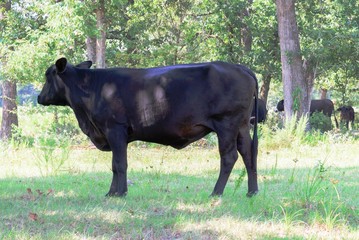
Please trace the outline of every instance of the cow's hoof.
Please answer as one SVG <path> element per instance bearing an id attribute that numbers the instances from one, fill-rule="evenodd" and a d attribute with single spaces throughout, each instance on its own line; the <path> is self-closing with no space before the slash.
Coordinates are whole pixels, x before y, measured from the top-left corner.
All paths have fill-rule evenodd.
<path id="1" fill-rule="evenodd" d="M 117 192 L 108 192 L 106 195 L 106 197 L 125 197 L 127 194 L 127 192 L 121 194 Z"/>
<path id="2" fill-rule="evenodd" d="M 210 196 L 208 197 L 213 198 L 221 198 L 222 196 L 222 194 L 212 192 Z"/>
<path id="3" fill-rule="evenodd" d="M 250 192 L 249 191 L 246 195 L 248 198 L 249 196 L 249 198 L 254 196 L 258 194 L 258 190 Z"/>

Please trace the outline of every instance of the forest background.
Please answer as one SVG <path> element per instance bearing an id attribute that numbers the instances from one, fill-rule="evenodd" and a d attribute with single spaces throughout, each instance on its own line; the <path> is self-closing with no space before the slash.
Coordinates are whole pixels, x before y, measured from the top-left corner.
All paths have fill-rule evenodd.
<path id="1" fill-rule="evenodd" d="M 90 59 L 95 63 L 95 67 L 149 67 L 176 64 L 220 60 L 247 65 L 257 74 L 260 84 L 260 97 L 268 102 L 269 109 L 274 107 L 277 101 L 283 98 L 281 63 L 276 6 L 280 1 L 265 0 L 201 1 L 150 0 L 137 1 L 131 0 L 89 1 L 62 0 L 58 1 L 5 0 L 1 2 L 0 29 L 0 77 L 2 85 L 3 100 L 9 104 L 3 111 L 10 120 L 2 121 L 2 137 L 7 138 L 11 133 L 3 129 L 16 124 L 17 90 L 31 83 L 38 90 L 43 83 L 45 70 L 59 57 L 65 56 L 74 64 Z M 359 10 L 357 1 L 327 0 L 295 1 L 296 20 L 299 34 L 301 59 L 303 63 L 305 81 L 310 85 L 309 93 L 314 98 L 331 98 L 337 105 L 358 105 L 359 47 Z"/>

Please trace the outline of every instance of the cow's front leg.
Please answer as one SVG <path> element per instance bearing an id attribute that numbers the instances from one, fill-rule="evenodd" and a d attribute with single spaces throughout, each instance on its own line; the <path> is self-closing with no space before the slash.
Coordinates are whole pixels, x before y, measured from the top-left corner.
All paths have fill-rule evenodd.
<path id="1" fill-rule="evenodd" d="M 113 177 L 110 189 L 106 196 L 117 196 L 121 197 L 127 195 L 127 132 L 125 127 L 119 127 L 115 129 L 110 129 L 107 134 L 109 143 L 112 151 L 112 167 Z"/>

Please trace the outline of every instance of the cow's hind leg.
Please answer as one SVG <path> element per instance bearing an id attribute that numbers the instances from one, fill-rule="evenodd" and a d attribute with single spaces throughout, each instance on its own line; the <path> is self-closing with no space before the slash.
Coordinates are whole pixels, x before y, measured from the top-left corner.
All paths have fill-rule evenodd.
<path id="1" fill-rule="evenodd" d="M 228 129 L 223 131 L 217 132 L 219 148 L 220 158 L 220 170 L 219 177 L 217 181 L 213 191 L 211 195 L 214 196 L 220 196 L 222 195 L 227 182 L 231 172 L 238 157 L 238 154 L 236 146 L 236 137 L 232 130 Z"/>
<path id="2" fill-rule="evenodd" d="M 248 191 L 247 196 L 250 197 L 258 193 L 257 173 L 256 164 L 256 157 L 255 155 L 253 161 L 252 158 L 252 142 L 249 131 L 249 127 L 244 127 L 240 129 L 237 140 L 237 147 L 242 157 L 247 171 L 248 179 Z M 256 156 L 256 152 L 254 153 Z"/>

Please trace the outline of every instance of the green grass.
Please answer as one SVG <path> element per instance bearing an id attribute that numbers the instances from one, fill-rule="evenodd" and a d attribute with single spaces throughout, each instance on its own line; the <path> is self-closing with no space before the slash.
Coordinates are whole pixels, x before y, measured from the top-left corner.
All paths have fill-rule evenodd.
<path id="1" fill-rule="evenodd" d="M 111 155 L 92 148 L 72 148 L 68 159 L 62 164 L 61 168 L 45 175 L 34 148 L 21 148 L 16 149 L 2 145 L 0 151 L 0 239 L 196 239 L 359 239 L 359 233 L 359 193 L 358 177 L 359 173 L 359 152 L 358 143 L 347 143 L 319 144 L 314 147 L 303 145 L 291 148 L 268 151 L 264 149 L 260 151 L 258 163 L 260 193 L 252 198 L 245 197 L 247 186 L 247 177 L 241 178 L 243 166 L 241 158 L 237 163 L 225 190 L 224 196 L 220 199 L 209 197 L 218 176 L 219 156 L 216 148 L 202 148 L 191 146 L 180 151 L 167 147 L 143 147 L 139 144 L 131 144 L 129 151 L 129 171 L 128 176 L 131 182 L 128 194 L 125 198 L 105 198 L 112 178 L 111 165 Z"/>

